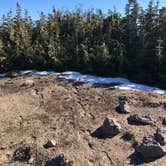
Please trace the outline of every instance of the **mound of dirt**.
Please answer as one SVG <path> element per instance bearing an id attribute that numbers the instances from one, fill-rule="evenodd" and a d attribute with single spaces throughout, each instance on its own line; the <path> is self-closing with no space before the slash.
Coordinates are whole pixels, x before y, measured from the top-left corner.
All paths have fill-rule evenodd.
<path id="1" fill-rule="evenodd" d="M 153 135 L 157 128 L 163 127 L 162 122 L 166 114 L 166 96 L 153 93 L 137 91 L 126 91 L 115 89 L 113 87 L 79 83 L 56 78 L 55 76 L 22 76 L 16 77 L 0 79 L 0 165 L 6 166 L 11 165 L 17 166 L 32 165 L 46 165 L 48 159 L 52 159 L 61 154 L 63 154 L 67 160 L 72 161 L 72 166 L 116 166 L 137 165 L 165 166 L 166 160 L 166 155 L 149 163 L 145 161 L 139 156 L 135 154 L 134 144 L 138 142 L 142 142 L 143 137 L 147 135 Z M 121 125 L 121 132 L 110 138 L 101 138 L 93 137 L 92 134 L 98 127 L 102 125 L 104 120 L 108 116 L 114 119 Z M 155 121 L 155 125 L 139 125 L 129 124 L 126 118 L 135 114 L 147 114 Z M 27 160 L 13 160 L 13 155 L 16 154 L 17 149 L 24 146 L 33 148 L 29 157 L 23 156 Z M 119 98 L 125 98 L 130 108 L 130 113 L 124 114 L 117 112 L 116 108 L 119 104 Z M 50 148 L 45 148 L 43 145 L 49 140 L 56 140 L 56 145 Z M 130 137 L 130 139 L 124 139 L 127 132 Z M 166 151 L 166 146 L 164 145 L 162 150 Z"/>

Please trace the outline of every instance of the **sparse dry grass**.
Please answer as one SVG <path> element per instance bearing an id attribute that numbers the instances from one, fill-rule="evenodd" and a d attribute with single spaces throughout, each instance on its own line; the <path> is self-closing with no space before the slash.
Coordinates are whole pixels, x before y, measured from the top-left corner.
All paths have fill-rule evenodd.
<path id="1" fill-rule="evenodd" d="M 92 84 L 80 84 L 71 82 L 64 80 L 60 80 L 53 76 L 45 76 L 41 77 L 37 76 L 25 76 L 11 79 L 7 78 L 0 80 L 0 146 L 5 146 L 6 148 L 0 150 L 0 163 L 7 163 L 4 165 L 28 165 L 25 163 L 10 163 L 14 151 L 22 145 L 31 145 L 36 160 L 43 160 L 40 158 L 50 158 L 62 153 L 69 159 L 72 161 L 74 166 L 97 166 L 99 165 L 110 166 L 110 161 L 112 166 L 122 166 L 130 164 L 130 160 L 128 157 L 133 153 L 134 149 L 132 146 L 133 142 L 140 142 L 145 134 L 153 134 L 157 127 L 153 126 L 138 126 L 130 125 L 126 122 L 129 115 L 118 114 L 115 109 L 118 104 L 118 100 L 120 96 L 126 96 L 131 108 L 131 114 L 140 113 L 146 113 L 148 114 L 157 121 L 157 126 L 160 127 L 162 122 L 162 117 L 164 117 L 166 109 L 159 106 L 154 108 L 146 103 L 166 103 L 166 96 L 152 93 L 148 93 L 136 91 L 124 91 L 115 89 L 108 87 L 93 86 Z M 92 138 L 90 133 L 97 129 L 102 124 L 104 119 L 108 115 L 116 119 L 122 126 L 122 133 L 110 139 L 102 139 Z M 44 149 L 43 145 L 47 140 L 52 138 L 56 140 L 58 144 L 54 147 L 49 149 Z M 153 166 L 165 166 L 166 160 L 166 155 L 164 157 L 149 164 Z M 20 86 L 27 80 L 34 80 L 34 86 Z M 134 141 L 123 140 L 122 138 L 126 132 L 133 137 L 130 139 Z"/>

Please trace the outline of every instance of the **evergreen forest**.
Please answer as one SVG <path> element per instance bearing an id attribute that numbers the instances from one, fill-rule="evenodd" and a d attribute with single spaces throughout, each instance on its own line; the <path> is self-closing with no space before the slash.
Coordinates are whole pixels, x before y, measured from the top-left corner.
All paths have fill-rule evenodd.
<path id="1" fill-rule="evenodd" d="M 1 17 L 0 28 L 0 71 L 2 72 L 14 70 L 25 70 L 29 69 L 42 70 L 67 71 L 67 70 L 74 71 L 102 76 L 121 77 L 129 78 L 133 81 L 166 88 L 166 7 L 159 7 L 159 1 L 156 2 L 150 1 L 148 7 L 145 9 L 138 4 L 137 0 L 128 0 L 123 14 L 119 13 L 115 10 L 110 10 L 106 13 L 103 13 L 99 8 L 98 10 L 94 9 L 84 10 L 78 7 L 74 11 L 52 8 L 52 12 L 48 14 L 41 12 L 38 20 L 34 20 L 29 14 L 27 10 L 23 10 L 19 4 L 16 4 L 16 11 L 8 10 L 10 11 Z"/>

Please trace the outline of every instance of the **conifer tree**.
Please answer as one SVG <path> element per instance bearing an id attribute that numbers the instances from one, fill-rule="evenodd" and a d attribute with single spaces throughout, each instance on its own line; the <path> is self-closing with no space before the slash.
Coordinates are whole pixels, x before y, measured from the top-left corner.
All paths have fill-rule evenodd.
<path id="1" fill-rule="evenodd" d="M 128 0 L 125 11 L 125 15 L 122 15 L 115 10 L 104 14 L 101 9 L 97 10 L 91 9 L 87 11 L 83 11 L 80 7 L 75 9 L 75 11 L 53 9 L 52 13 L 45 15 L 42 11 L 39 18 L 39 19 L 35 21 L 30 17 L 27 10 L 23 13 L 19 4 L 16 5 L 16 9 L 15 16 L 11 10 L 6 15 L 2 17 L 2 22 L 0 25 L 0 70 L 27 69 L 36 69 L 41 70 L 46 69 L 50 69 L 58 71 L 73 70 L 106 76 L 122 76 L 127 77 L 133 80 L 154 85 L 159 84 L 163 86 L 163 82 L 166 81 L 166 12 L 166 7 L 159 8 L 159 0 L 155 3 L 151 0 L 147 9 L 141 8 L 136 0 Z"/>

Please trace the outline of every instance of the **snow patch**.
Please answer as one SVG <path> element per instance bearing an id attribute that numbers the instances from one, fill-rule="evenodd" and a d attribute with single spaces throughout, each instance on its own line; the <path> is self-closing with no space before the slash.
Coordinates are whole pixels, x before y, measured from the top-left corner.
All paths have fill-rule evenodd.
<path id="1" fill-rule="evenodd" d="M 121 84 L 114 87 L 117 88 L 124 90 L 138 90 L 142 91 L 153 92 L 161 94 L 166 94 L 166 90 L 141 84 L 133 83 L 127 79 L 119 77 L 115 78 L 109 77 L 98 77 L 90 75 L 84 75 L 78 72 L 64 72 L 58 77 L 70 80 L 74 80 L 87 83 L 100 84 L 111 84 L 115 83 L 116 84 Z"/>
<path id="2" fill-rule="evenodd" d="M 101 84 L 119 84 L 113 87 L 125 90 L 138 90 L 142 91 L 153 92 L 161 94 L 166 94 L 166 90 L 141 84 L 133 83 L 127 79 L 119 77 L 115 78 L 109 77 L 101 77 L 90 75 L 82 74 L 78 72 L 70 71 L 59 73 L 52 71 L 45 71 L 27 70 L 22 70 L 18 73 L 21 75 L 39 75 L 43 76 L 48 75 L 55 75 L 59 77 L 57 78 L 61 78 L 69 80 L 79 81 L 84 83 Z M 5 77 L 6 75 L 6 73 L 0 73 L 0 77 Z"/>
<path id="3" fill-rule="evenodd" d="M 6 75 L 6 73 L 0 73 L 0 77 L 5 77 Z"/>
<path id="4" fill-rule="evenodd" d="M 26 71 L 23 70 L 19 72 L 19 74 L 24 75 L 44 75 L 42 76 L 47 75 L 54 75 L 57 73 L 53 71 L 43 71 L 29 70 L 24 70 Z"/>

